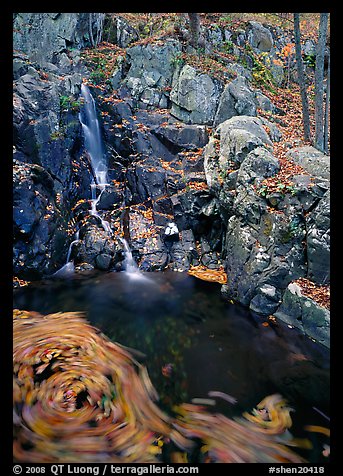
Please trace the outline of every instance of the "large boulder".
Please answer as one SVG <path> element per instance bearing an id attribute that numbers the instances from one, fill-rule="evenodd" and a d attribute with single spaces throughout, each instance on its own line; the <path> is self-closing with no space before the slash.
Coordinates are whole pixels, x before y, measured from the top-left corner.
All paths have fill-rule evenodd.
<path id="1" fill-rule="evenodd" d="M 262 52 L 268 52 L 272 49 L 273 45 L 273 38 L 271 33 L 269 29 L 265 28 L 261 23 L 254 21 L 250 21 L 248 28 L 248 41 L 252 47 L 257 49 Z"/>
<path id="2" fill-rule="evenodd" d="M 283 296 L 282 303 L 274 314 L 278 318 L 290 325 L 294 326 L 309 336 L 327 347 L 330 347 L 330 311 L 317 303 L 308 297 L 302 295 L 300 287 L 294 283 L 290 283 L 287 288 Z"/>
<path id="3" fill-rule="evenodd" d="M 183 122 L 190 124 L 201 124 L 212 125 L 215 117 L 216 112 L 218 107 L 219 99 L 223 90 L 223 84 L 218 80 L 204 73 L 198 71 L 190 65 L 186 64 L 180 69 L 176 70 L 174 75 L 170 97 L 172 103 L 171 114 Z"/>
<path id="4" fill-rule="evenodd" d="M 318 179 L 329 188 L 330 172 L 330 157 L 324 154 L 317 149 L 311 146 L 305 146 L 292 149 L 288 152 L 288 157 L 292 159 L 295 163 L 301 166 L 310 174 Z"/>
<path id="5" fill-rule="evenodd" d="M 166 40 L 163 45 L 157 44 L 152 44 L 138 45 L 127 49 L 126 54 L 126 67 L 128 71 L 123 82 L 130 92 L 133 97 L 138 101 L 138 105 L 145 107 L 154 107 L 166 108 L 174 70 L 174 58 L 180 53 L 181 49 L 179 42 L 175 40 Z"/>
<path id="6" fill-rule="evenodd" d="M 279 162 L 271 151 L 272 143 L 264 127 L 263 123 L 259 118 L 246 116 L 236 116 L 219 125 L 204 150 L 204 164 L 207 182 L 211 193 L 215 195 L 219 208 L 219 213 L 226 224 L 226 236 L 223 253 L 228 281 L 228 285 L 223 287 L 224 294 L 250 307 L 256 312 L 263 314 L 271 313 L 277 309 L 282 292 L 291 280 L 306 275 L 307 269 L 303 242 L 306 234 L 305 218 L 303 214 L 303 203 L 297 194 L 281 194 L 275 203 L 273 198 L 260 193 L 264 180 L 275 176 L 281 168 Z M 315 203 L 316 198 L 307 196 L 308 203 Z M 299 190 L 307 189 L 299 186 Z"/>
<path id="7" fill-rule="evenodd" d="M 234 215 L 229 219 L 228 223 L 225 247 L 225 265 L 228 278 L 228 284 L 223 290 L 227 297 L 235 299 L 260 314 L 269 314 L 276 310 L 279 304 L 278 300 L 282 291 L 292 279 L 297 279 L 306 274 L 306 268 L 302 242 L 304 227 L 299 227 L 298 236 L 291 236 L 289 232 L 291 222 L 291 218 L 268 212 L 263 203 L 258 201 L 251 193 L 252 198 L 247 199 L 245 206 L 251 207 L 251 212 L 246 211 L 244 216 Z"/>
<path id="8" fill-rule="evenodd" d="M 253 91 L 248 86 L 246 79 L 241 76 L 236 76 L 238 77 L 226 85 L 220 99 L 214 121 L 214 126 L 215 126 L 234 116 L 240 115 L 251 116 L 257 116 L 255 97 Z"/>
<path id="9" fill-rule="evenodd" d="M 260 119 L 256 117 L 244 116 L 236 116 L 225 121 L 218 126 L 204 150 L 204 166 L 207 183 L 210 189 L 220 200 L 221 205 L 226 208 L 228 204 L 231 204 L 231 196 L 230 191 L 235 190 L 238 170 L 241 164 L 251 151 L 258 147 L 265 146 L 271 146 L 272 143 L 266 132 Z"/>
<path id="10" fill-rule="evenodd" d="M 222 287 L 223 294 L 230 299 L 235 299 L 257 313 L 267 315 L 278 311 L 285 321 L 288 310 L 290 322 L 299 318 L 294 316 L 293 307 L 287 304 L 288 294 L 285 295 L 283 305 L 279 308 L 285 290 L 291 281 L 304 277 L 320 284 L 329 283 L 330 232 L 329 187 L 329 159 L 313 148 L 291 149 L 288 157 L 304 169 L 292 177 L 293 185 L 288 188 L 280 181 L 280 192 L 269 191 L 266 179 L 274 177 L 280 169 L 279 161 L 272 155 L 269 135 L 276 133 L 259 118 L 244 116 L 236 116 L 220 124 L 214 132 L 204 150 L 204 167 L 210 192 L 214 195 L 221 218 L 226 225 L 226 237 L 222 252 L 228 283 Z M 302 306 L 302 328 L 305 333 L 323 342 L 327 341 L 327 314 L 314 303 L 306 301 Z"/>
<path id="11" fill-rule="evenodd" d="M 179 151 L 196 149 L 204 147 L 208 141 L 208 134 L 205 126 L 201 125 L 191 125 L 179 123 L 180 124 L 167 124 L 157 128 L 152 131 L 170 150 Z"/>

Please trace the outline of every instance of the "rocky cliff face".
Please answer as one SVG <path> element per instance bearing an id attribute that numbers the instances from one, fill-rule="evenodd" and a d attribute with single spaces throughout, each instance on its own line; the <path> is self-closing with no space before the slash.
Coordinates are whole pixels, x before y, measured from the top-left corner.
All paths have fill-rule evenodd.
<path id="1" fill-rule="evenodd" d="M 219 269 L 223 263 L 228 280 L 222 290 L 224 295 L 249 307 L 253 311 L 263 315 L 275 314 L 328 346 L 328 313 L 322 309 L 317 312 L 312 326 L 308 303 L 290 291 L 295 280 L 304 277 L 320 285 L 329 283 L 330 228 L 329 189 L 329 158 L 308 146 L 289 150 L 288 159 L 295 165 L 291 186 L 278 181 L 284 165 L 274 154 L 272 146 L 283 138 L 278 126 L 284 113 L 260 90 L 253 86 L 253 51 L 269 68 L 268 73 L 276 85 L 282 82 L 284 75 L 283 67 L 275 59 L 289 38 L 252 21 L 244 30 L 232 31 L 214 26 L 205 32 L 205 52 L 214 53 L 229 42 L 237 60 L 222 55 L 220 71 L 202 70 L 194 61 L 194 53 L 177 38 L 137 44 L 138 32 L 119 16 L 115 25 L 115 45 L 107 50 L 112 66 L 111 75 L 99 85 L 92 82 L 92 73 L 80 58 L 80 50 L 90 45 L 90 33 L 96 37 L 102 18 L 94 13 L 89 24 L 89 14 L 17 14 L 14 19 L 14 218 L 15 234 L 14 275 L 30 279 L 52 273 L 64 264 L 69 246 L 77 229 L 80 237 L 71 254 L 77 269 L 122 269 L 123 247 L 116 235 L 123 232 L 141 269 L 151 271 L 168 268 L 183 271 L 200 264 L 212 269 Z M 88 81 L 97 105 L 105 145 L 109 179 L 97 204 L 98 211 L 111 227 L 112 236 L 104 228 L 102 219 L 90 214 L 91 185 L 93 174 L 88 154 L 85 150 L 78 113 L 81 107 L 80 88 L 82 79 Z M 170 236 L 165 233 L 171 222 L 178 232 Z M 258 112 L 269 113 L 270 122 Z"/>
<path id="2" fill-rule="evenodd" d="M 302 172 L 294 176 L 294 185 L 287 189 L 283 187 L 277 192 L 268 190 L 268 178 L 275 178 L 280 170 L 280 164 L 270 151 L 270 141 L 259 118 L 241 116 L 224 121 L 215 131 L 204 151 L 206 176 L 208 185 L 214 196 L 221 215 L 226 222 L 226 237 L 223 252 L 229 284 L 223 286 L 223 294 L 248 306 L 251 310 L 261 314 L 273 314 L 279 309 L 277 315 L 282 319 L 288 313 L 288 323 L 304 329 L 298 314 L 286 304 L 289 300 L 289 293 L 285 293 L 283 303 L 282 296 L 289 283 L 301 277 L 305 277 L 321 285 L 329 282 L 330 221 L 329 216 L 329 158 L 312 147 L 302 147 L 290 150 L 289 155 L 299 164 L 311 163 Z M 318 319 L 320 337 L 312 331 L 307 333 L 328 344 L 327 311 L 323 309 L 323 317 Z"/>
<path id="3" fill-rule="evenodd" d="M 48 63 L 56 64 L 58 67 L 69 62 L 68 55 L 71 49 L 80 49 L 91 45 L 91 35 L 94 39 L 97 36 L 100 22 L 104 14 L 100 13 L 93 13 L 90 19 L 89 13 L 15 13 L 13 21 L 13 39 L 14 49 L 26 54 L 32 62 L 36 62 L 42 66 Z"/>
<path id="4" fill-rule="evenodd" d="M 77 49 L 89 44 L 89 27 L 84 14 L 71 14 L 59 13 L 51 14 L 17 13 L 14 18 L 14 58 L 13 62 L 14 82 L 14 110 L 13 121 L 15 170 L 14 179 L 14 212 L 15 240 L 15 251 L 14 274 L 29 278 L 54 271 L 64 263 L 72 233 L 72 227 L 70 222 L 73 218 L 71 209 L 78 199 L 90 197 L 91 167 L 83 149 L 81 127 L 78 116 L 80 106 L 79 95 L 83 71 Z M 49 216 L 49 209 L 55 214 Z"/>

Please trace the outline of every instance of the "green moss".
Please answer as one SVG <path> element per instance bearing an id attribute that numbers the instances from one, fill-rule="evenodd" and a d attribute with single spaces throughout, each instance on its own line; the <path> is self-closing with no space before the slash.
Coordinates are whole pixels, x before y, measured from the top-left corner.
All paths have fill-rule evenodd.
<path id="1" fill-rule="evenodd" d="M 60 95 L 60 106 L 62 111 L 64 112 L 70 110 L 74 112 L 78 112 L 80 108 L 82 101 L 80 100 L 76 100 L 71 96 Z"/>
<path id="2" fill-rule="evenodd" d="M 90 75 L 90 80 L 93 84 L 97 85 L 104 81 L 106 77 L 105 72 L 100 69 L 96 69 L 96 70 L 91 72 Z"/>
<path id="3" fill-rule="evenodd" d="M 273 228 L 273 221 L 269 215 L 268 215 L 264 217 L 264 227 L 263 232 L 266 236 L 270 236 Z"/>

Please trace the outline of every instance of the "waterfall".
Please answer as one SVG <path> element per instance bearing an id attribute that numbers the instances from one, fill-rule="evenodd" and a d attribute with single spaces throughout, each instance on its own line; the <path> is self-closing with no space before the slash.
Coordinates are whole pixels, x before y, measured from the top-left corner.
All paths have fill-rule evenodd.
<path id="1" fill-rule="evenodd" d="M 108 169 L 107 163 L 105 157 L 103 143 L 94 99 L 86 85 L 82 84 L 81 87 L 81 95 L 84 101 L 83 106 L 79 114 L 79 119 L 82 126 L 85 142 L 85 146 L 90 156 L 92 168 L 94 173 L 95 179 L 91 185 L 91 191 L 92 195 L 91 204 L 91 214 L 100 218 L 103 227 L 110 235 L 112 232 L 109 223 L 100 216 L 97 210 L 97 205 L 105 188 L 108 183 L 107 175 Z M 96 195 L 97 186 L 100 190 L 100 193 L 98 197 Z"/>
<path id="2" fill-rule="evenodd" d="M 91 163 L 96 180 L 96 183 L 103 189 L 107 183 L 107 165 L 105 157 L 99 122 L 97 117 L 97 113 L 94 99 L 91 94 L 89 88 L 83 84 L 81 86 L 81 95 L 84 101 L 83 106 L 79 114 L 79 119 L 81 123 L 85 141 L 85 146 L 91 158 Z"/>
<path id="3" fill-rule="evenodd" d="M 127 274 L 130 279 L 132 279 L 144 281 L 149 281 L 150 283 L 150 279 L 145 276 L 139 269 L 132 255 L 132 253 L 128 244 L 125 238 L 119 236 L 117 237 L 123 245 L 124 247 L 124 252 L 125 258 L 123 263 L 125 268 L 124 272 Z"/>
<path id="4" fill-rule="evenodd" d="M 67 255 L 67 257 L 65 265 L 53 274 L 52 276 L 57 277 L 64 277 L 74 273 L 75 267 L 74 269 L 74 264 L 73 260 L 70 260 L 70 258 L 73 246 L 75 244 L 79 241 L 79 230 L 78 230 L 75 235 L 75 239 L 70 243 Z"/>
<path id="5" fill-rule="evenodd" d="M 125 257 L 124 261 L 125 267 L 125 271 L 129 274 L 135 274 L 140 273 L 137 265 L 132 255 L 132 253 L 127 242 L 124 238 L 120 237 L 118 237 L 124 247 L 124 251 Z"/>
<path id="6" fill-rule="evenodd" d="M 85 143 L 85 147 L 89 154 L 95 179 L 91 184 L 91 206 L 90 213 L 99 218 L 105 231 L 112 235 L 112 231 L 109 222 L 102 219 L 97 210 L 97 204 L 107 184 L 107 173 L 108 169 L 104 151 L 99 122 L 97 116 L 95 101 L 91 94 L 89 88 L 83 84 L 81 86 L 81 93 L 84 103 L 79 114 L 79 119 L 82 127 Z M 67 255 L 66 264 L 52 275 L 55 277 L 64 277 L 74 273 L 74 263 L 70 259 L 73 245 L 79 241 L 79 231 L 77 231 L 75 240 L 70 244 Z M 97 188 L 101 190 L 97 198 Z"/>
<path id="7" fill-rule="evenodd" d="M 97 116 L 95 101 L 86 85 L 81 84 L 81 95 L 84 102 L 79 114 L 79 118 L 83 131 L 85 143 L 85 147 L 89 154 L 94 175 L 95 180 L 91 183 L 91 206 L 90 213 L 99 218 L 105 231 L 112 235 L 112 231 L 108 221 L 102 219 L 97 209 L 97 204 L 108 183 L 107 175 L 108 171 L 107 162 L 105 157 L 99 122 Z M 133 257 L 126 239 L 117 236 L 123 245 L 125 257 L 124 260 L 125 272 L 130 278 L 151 281 L 141 273 Z M 53 276 L 63 277 L 74 272 L 74 263 L 70 259 L 73 245 L 79 241 L 79 232 L 77 232 L 75 240 L 70 244 L 67 256 L 66 264 L 59 270 L 55 272 Z M 97 189 L 101 190 L 97 198 Z"/>

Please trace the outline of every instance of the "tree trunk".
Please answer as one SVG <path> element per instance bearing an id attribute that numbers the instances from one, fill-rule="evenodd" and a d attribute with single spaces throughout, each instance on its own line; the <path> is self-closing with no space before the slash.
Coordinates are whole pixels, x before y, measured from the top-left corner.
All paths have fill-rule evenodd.
<path id="1" fill-rule="evenodd" d="M 191 35 L 190 39 L 190 43 L 194 48 L 198 48 L 200 32 L 200 18 L 198 13 L 188 13 L 190 24 L 190 35 Z"/>
<path id="2" fill-rule="evenodd" d="M 99 13 L 97 18 L 96 27 L 97 27 L 96 42 L 95 41 L 96 47 L 102 40 L 103 30 L 105 15 L 105 13 Z"/>
<path id="3" fill-rule="evenodd" d="M 327 82 L 326 89 L 325 114 L 324 133 L 324 151 L 327 155 L 329 152 L 328 142 L 329 121 L 329 117 L 330 95 L 330 55 L 329 53 L 328 62 Z"/>
<path id="4" fill-rule="evenodd" d="M 306 83 L 301 52 L 300 28 L 299 13 L 294 13 L 294 29 L 295 39 L 296 61 L 298 78 L 300 89 L 302 104 L 302 113 L 303 119 L 304 137 L 305 141 L 311 141 L 310 125 L 310 121 L 308 101 Z"/>
<path id="5" fill-rule="evenodd" d="M 94 40 L 92 26 L 92 22 L 93 18 L 92 17 L 92 13 L 89 13 L 89 36 L 91 45 L 94 49 L 95 43 L 94 45 Z"/>
<path id="6" fill-rule="evenodd" d="M 323 152 L 324 150 L 324 128 L 323 93 L 324 67 L 324 61 L 326 42 L 328 19 L 328 13 L 320 13 L 320 19 L 319 32 L 316 56 L 315 79 L 315 147 Z"/>

